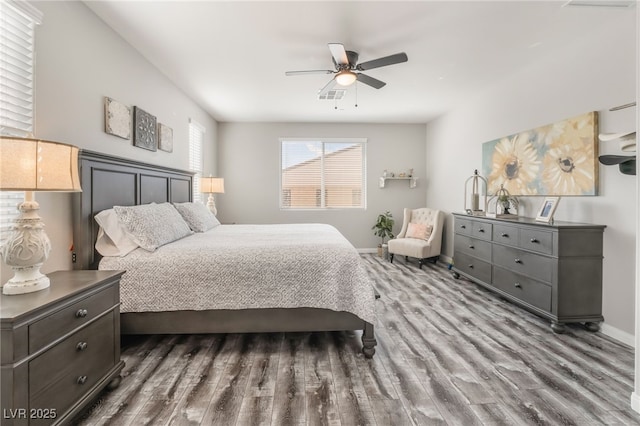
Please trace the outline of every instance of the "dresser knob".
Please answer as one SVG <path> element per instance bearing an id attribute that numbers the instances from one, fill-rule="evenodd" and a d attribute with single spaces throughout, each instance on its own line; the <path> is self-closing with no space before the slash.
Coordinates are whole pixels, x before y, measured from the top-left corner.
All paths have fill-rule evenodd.
<path id="1" fill-rule="evenodd" d="M 470 250 L 471 249 L 475 249 L 475 246 L 473 245 L 469 245 Z"/>
<path id="2" fill-rule="evenodd" d="M 469 264 L 468 266 L 471 270 L 472 268 L 473 270 L 474 266 L 473 264 Z"/>
<path id="3" fill-rule="evenodd" d="M 87 342 L 80 342 L 76 345 L 76 349 L 79 351 L 84 351 L 87 347 L 88 346 Z"/>
<path id="4" fill-rule="evenodd" d="M 501 237 L 507 238 L 510 236 L 506 233 L 501 233 Z"/>
<path id="5" fill-rule="evenodd" d="M 88 312 L 86 309 L 80 309 L 76 312 L 75 316 L 78 318 L 83 318 L 87 316 Z"/>
<path id="6" fill-rule="evenodd" d="M 76 379 L 76 383 L 80 385 L 83 385 L 87 380 L 87 376 L 82 375 L 84 376 L 80 376 Z"/>
<path id="7" fill-rule="evenodd" d="M 482 228 L 480 229 L 479 230 L 480 233 L 484 233 L 486 231 Z"/>
<path id="8" fill-rule="evenodd" d="M 461 230 L 462 229 L 466 229 L 466 226 L 464 225 L 460 225 Z"/>
<path id="9" fill-rule="evenodd" d="M 535 238 L 531 238 L 530 241 L 532 243 L 539 243 L 539 240 Z"/>
<path id="10" fill-rule="evenodd" d="M 513 285 L 517 288 L 522 288 L 521 284 L 517 282 Z"/>
<path id="11" fill-rule="evenodd" d="M 517 258 L 515 259 L 515 263 L 519 264 L 523 264 L 522 263 L 521 259 Z"/>

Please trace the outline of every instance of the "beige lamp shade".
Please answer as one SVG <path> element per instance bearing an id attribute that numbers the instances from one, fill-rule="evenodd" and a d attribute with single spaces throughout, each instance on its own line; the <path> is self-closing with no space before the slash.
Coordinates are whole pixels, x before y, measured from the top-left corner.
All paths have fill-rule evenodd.
<path id="1" fill-rule="evenodd" d="M 224 193 L 224 179 L 217 177 L 202 177 L 200 180 L 200 192 L 205 193 Z"/>
<path id="2" fill-rule="evenodd" d="M 78 148 L 71 145 L 43 140 L 13 137 L 0 137 L 0 190 L 29 191 L 64 191 L 68 192 L 81 191 L 78 169 Z"/>

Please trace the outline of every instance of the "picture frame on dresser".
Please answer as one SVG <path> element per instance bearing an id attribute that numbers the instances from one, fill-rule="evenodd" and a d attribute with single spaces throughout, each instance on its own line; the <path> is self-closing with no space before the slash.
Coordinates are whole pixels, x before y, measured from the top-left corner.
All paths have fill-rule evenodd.
<path id="1" fill-rule="evenodd" d="M 536 217 L 536 221 L 548 223 L 552 222 L 554 214 L 560 199 L 560 197 L 545 197 L 544 201 L 541 205 L 539 209 Z"/>

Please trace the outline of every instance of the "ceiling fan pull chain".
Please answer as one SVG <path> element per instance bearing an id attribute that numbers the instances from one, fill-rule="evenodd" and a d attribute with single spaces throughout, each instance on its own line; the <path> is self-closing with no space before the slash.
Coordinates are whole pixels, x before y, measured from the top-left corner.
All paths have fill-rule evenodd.
<path id="1" fill-rule="evenodd" d="M 358 106 L 358 88 L 357 81 L 354 86 L 355 86 L 355 93 L 356 97 L 355 108 L 359 107 Z"/>

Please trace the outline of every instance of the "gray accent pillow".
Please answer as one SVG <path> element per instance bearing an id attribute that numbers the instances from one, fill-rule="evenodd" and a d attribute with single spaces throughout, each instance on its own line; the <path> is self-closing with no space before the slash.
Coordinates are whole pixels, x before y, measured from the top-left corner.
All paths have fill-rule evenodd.
<path id="1" fill-rule="evenodd" d="M 135 206 L 114 206 L 118 219 L 124 226 L 127 232 L 140 247 L 149 251 L 154 251 L 159 247 L 165 244 L 175 241 L 193 233 L 180 214 L 170 203 L 162 203 L 160 204 L 152 203 Z"/>
<path id="2" fill-rule="evenodd" d="M 193 232 L 204 232 L 217 226 L 221 224 L 220 223 L 213 213 L 202 203 L 184 202 L 186 203 L 174 203 L 174 206 L 182 216 Z"/>

